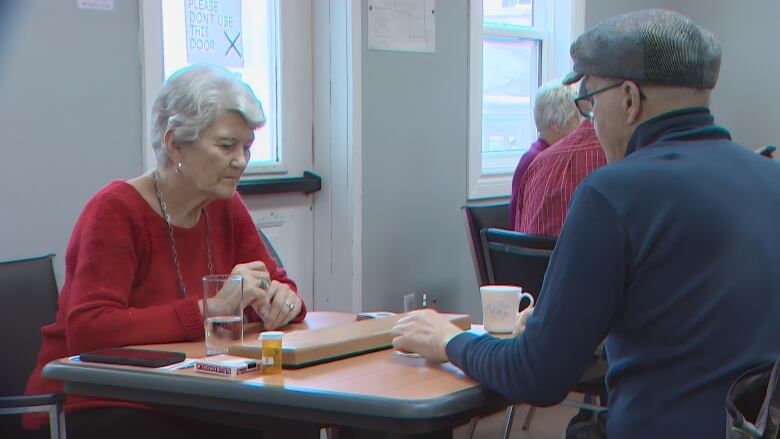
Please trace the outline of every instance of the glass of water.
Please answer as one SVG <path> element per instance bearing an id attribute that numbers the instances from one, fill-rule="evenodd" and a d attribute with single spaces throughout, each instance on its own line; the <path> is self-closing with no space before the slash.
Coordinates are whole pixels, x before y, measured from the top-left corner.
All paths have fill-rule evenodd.
<path id="1" fill-rule="evenodd" d="M 239 275 L 209 275 L 202 278 L 203 286 L 203 315 L 204 319 L 206 351 L 207 355 L 226 354 L 230 345 L 243 342 L 243 311 L 242 307 L 243 285 L 243 277 Z M 209 300 L 218 294 L 220 295 L 220 301 L 213 301 L 209 307 Z"/>

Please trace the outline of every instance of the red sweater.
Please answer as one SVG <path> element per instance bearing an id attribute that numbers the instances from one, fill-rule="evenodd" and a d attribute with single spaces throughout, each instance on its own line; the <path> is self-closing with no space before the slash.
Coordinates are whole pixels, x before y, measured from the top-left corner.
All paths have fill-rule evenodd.
<path id="1" fill-rule="evenodd" d="M 166 223 L 129 183 L 115 180 L 89 199 L 76 224 L 66 252 L 66 277 L 59 299 L 58 311 L 55 322 L 42 328 L 44 338 L 36 367 L 27 383 L 26 394 L 54 393 L 63 391 L 62 382 L 45 379 L 41 374 L 42 367 L 52 360 L 102 348 L 132 345 L 189 341 L 203 339 L 204 329 L 198 302 L 202 297 L 201 276 L 208 274 L 208 262 L 205 219 L 202 214 L 198 224 L 190 229 L 173 227 L 187 298 L 180 298 Z M 273 280 L 285 282 L 295 291 L 296 287 L 267 251 L 242 199 L 237 194 L 230 199 L 213 201 L 206 206 L 210 224 L 215 273 L 229 273 L 236 264 L 259 260 L 264 262 Z M 65 402 L 66 412 L 90 407 L 117 406 L 144 407 L 133 403 L 68 395 Z M 26 428 L 39 428 L 47 422 L 46 415 L 28 415 L 24 420 Z M 305 304 L 294 322 L 302 321 L 306 314 Z"/>

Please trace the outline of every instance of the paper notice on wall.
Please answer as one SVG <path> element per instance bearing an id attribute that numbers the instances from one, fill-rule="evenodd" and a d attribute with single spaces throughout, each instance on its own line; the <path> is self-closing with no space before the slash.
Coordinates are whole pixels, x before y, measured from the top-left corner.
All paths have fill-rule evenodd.
<path id="1" fill-rule="evenodd" d="M 425 52 L 435 52 L 435 0 L 369 0 L 368 15 L 368 49 Z"/>
<path id="2" fill-rule="evenodd" d="M 77 0 L 78 7 L 82 9 L 88 10 L 109 11 L 113 11 L 114 7 L 114 0 Z"/>
<path id="3" fill-rule="evenodd" d="M 187 54 L 188 63 L 207 62 L 228 67 L 242 68 L 244 64 L 243 41 L 241 35 L 241 0 L 185 0 L 185 19 Z"/>

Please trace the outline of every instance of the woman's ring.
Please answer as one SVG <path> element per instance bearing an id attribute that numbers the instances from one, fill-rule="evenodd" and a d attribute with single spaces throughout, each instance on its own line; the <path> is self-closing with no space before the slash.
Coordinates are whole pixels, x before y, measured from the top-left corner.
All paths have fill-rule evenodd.
<path id="1" fill-rule="evenodd" d="M 289 310 L 289 311 L 293 311 L 293 310 L 295 306 L 294 304 L 288 301 L 285 301 L 284 305 L 285 304 Z"/>
<path id="2" fill-rule="evenodd" d="M 269 282 L 264 279 L 261 279 L 260 281 L 259 288 L 265 290 L 267 290 L 269 286 Z"/>

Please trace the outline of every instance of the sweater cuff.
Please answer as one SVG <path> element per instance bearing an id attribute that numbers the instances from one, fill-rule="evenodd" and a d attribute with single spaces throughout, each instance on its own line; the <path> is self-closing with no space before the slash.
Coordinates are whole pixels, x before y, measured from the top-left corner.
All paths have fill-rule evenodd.
<path id="1" fill-rule="evenodd" d="M 175 307 L 176 313 L 181 323 L 187 338 L 191 340 L 196 340 L 204 337 L 204 330 L 202 316 L 198 304 L 198 299 L 194 298 L 187 298 L 176 302 L 175 303 Z"/>
<path id="2" fill-rule="evenodd" d="M 305 302 L 304 303 L 302 299 L 301 304 L 301 308 L 299 314 L 294 318 L 289 322 L 291 323 L 298 323 L 304 321 L 305 318 L 307 314 L 307 308 Z"/>
<path id="3" fill-rule="evenodd" d="M 445 349 L 448 359 L 456 366 L 462 370 L 464 370 L 463 366 L 463 353 L 466 348 L 467 344 L 473 340 L 478 338 L 478 336 L 469 332 L 462 332 L 462 333 L 452 338 L 446 345 Z"/>

